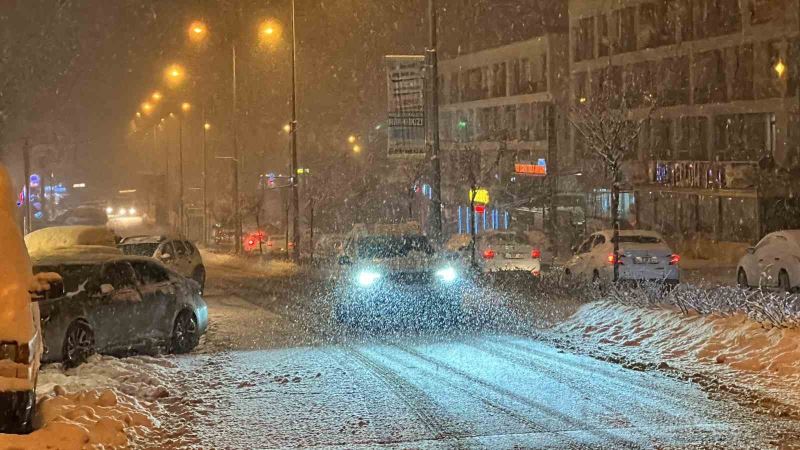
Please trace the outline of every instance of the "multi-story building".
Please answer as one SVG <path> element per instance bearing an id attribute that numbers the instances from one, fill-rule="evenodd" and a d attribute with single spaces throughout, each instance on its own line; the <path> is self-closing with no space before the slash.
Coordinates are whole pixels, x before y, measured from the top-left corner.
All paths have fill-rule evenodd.
<path id="1" fill-rule="evenodd" d="M 443 200 L 446 206 L 445 214 L 451 227 L 459 222 L 462 233 L 466 228 L 463 211 L 469 201 L 468 187 L 463 178 L 467 169 L 462 157 L 465 152 L 479 152 L 479 168 L 473 168 L 480 172 L 478 183 L 488 188 L 492 185 L 505 187 L 516 182 L 517 192 L 540 187 L 542 178 L 518 176 L 514 173 L 514 163 L 545 163 L 553 167 L 557 153 L 568 151 L 567 122 L 564 113 L 569 89 L 567 60 L 568 38 L 565 34 L 552 33 L 526 40 L 466 54 L 440 62 L 440 136 L 442 143 L 444 174 Z M 515 206 L 531 206 L 519 200 L 514 206 L 509 195 L 490 189 L 490 194 L 500 201 L 492 203 L 501 207 L 502 211 L 491 208 L 489 214 L 482 217 L 481 222 L 488 217 L 487 227 L 506 225 L 508 209 Z"/>
<path id="2" fill-rule="evenodd" d="M 630 156 L 628 194 L 622 198 L 630 224 L 652 228 L 673 236 L 701 236 L 717 241 L 753 242 L 770 229 L 789 225 L 793 216 L 779 213 L 790 201 L 791 177 L 786 175 L 800 164 L 798 114 L 800 70 L 800 28 L 798 0 L 569 0 L 569 61 L 571 102 L 588 101 L 605 80 L 631 101 L 633 119 L 646 118 L 635 154 Z M 587 182 L 586 188 L 591 194 L 588 209 L 599 217 L 608 215 L 607 193 Z M 573 130 L 568 161 L 579 165 L 591 160 Z M 655 99 L 656 109 L 643 108 L 646 96 Z M 776 185 L 775 178 L 782 178 L 789 184 Z"/>

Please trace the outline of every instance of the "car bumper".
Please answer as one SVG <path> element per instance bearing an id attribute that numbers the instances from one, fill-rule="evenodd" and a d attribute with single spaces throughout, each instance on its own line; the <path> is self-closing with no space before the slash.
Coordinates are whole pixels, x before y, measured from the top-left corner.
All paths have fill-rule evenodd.
<path id="1" fill-rule="evenodd" d="M 648 268 L 640 268 L 633 266 L 620 266 L 618 274 L 618 280 L 622 281 L 624 280 L 642 282 L 662 282 L 671 284 L 675 284 L 679 283 L 680 277 L 680 270 L 675 266 L 671 266 L 663 270 L 659 270 Z M 605 269 L 605 274 L 608 280 L 613 279 L 613 267 L 609 267 Z"/>
<path id="2" fill-rule="evenodd" d="M 533 260 L 523 261 L 510 259 L 508 260 L 502 260 L 495 262 L 487 263 L 483 265 L 482 270 L 485 273 L 512 272 L 526 272 L 538 277 L 541 272 L 541 263 L 537 260 Z"/>
<path id="3" fill-rule="evenodd" d="M 388 307 L 420 307 L 428 305 L 457 302 L 461 299 L 466 283 L 462 281 L 445 284 L 437 282 L 425 284 L 405 284 L 385 283 L 370 287 L 363 287 L 355 285 L 343 286 L 340 291 L 339 300 L 351 306 L 372 309 L 378 309 Z"/>

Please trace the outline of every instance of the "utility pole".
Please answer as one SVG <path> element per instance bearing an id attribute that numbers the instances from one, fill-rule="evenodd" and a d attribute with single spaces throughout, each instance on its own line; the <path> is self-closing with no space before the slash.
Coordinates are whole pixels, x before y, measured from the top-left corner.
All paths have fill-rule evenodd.
<path id="1" fill-rule="evenodd" d="M 23 228 L 23 234 L 29 234 L 32 230 L 32 218 L 30 184 L 31 171 L 30 162 L 30 147 L 28 138 L 25 138 L 23 146 L 24 179 L 23 190 L 24 209 Z"/>
<path id="2" fill-rule="evenodd" d="M 429 0 L 429 47 L 426 52 L 428 60 L 430 91 L 430 122 L 431 144 L 432 182 L 432 199 L 433 209 L 431 218 L 434 241 L 439 242 L 443 239 L 442 218 L 441 181 L 441 172 L 439 126 L 438 81 L 437 28 L 438 21 L 437 16 L 436 0 Z"/>
<path id="3" fill-rule="evenodd" d="M 202 131 L 203 129 L 202 142 L 203 166 L 202 170 L 203 192 L 203 224 L 202 241 L 204 245 L 208 245 L 209 224 L 208 221 L 208 204 L 207 200 L 208 194 L 207 171 L 207 138 L 208 124 L 205 117 L 205 105 L 203 105 L 202 112 Z"/>
<path id="4" fill-rule="evenodd" d="M 292 239 L 293 247 L 291 255 L 294 262 L 299 262 L 299 243 L 300 239 L 299 222 L 299 198 L 297 174 L 298 163 L 297 148 L 297 92 L 296 55 L 296 32 L 295 9 L 295 1 L 292 0 L 291 7 L 292 46 L 291 53 L 292 113 L 290 126 L 291 136 L 291 166 L 292 194 Z"/>
<path id="5" fill-rule="evenodd" d="M 240 211 L 239 174 L 240 167 L 239 162 L 238 133 L 238 115 L 237 92 L 236 61 L 236 49 L 234 43 L 231 47 L 232 53 L 233 113 L 233 145 L 234 155 L 233 159 L 235 164 L 233 185 L 234 197 L 235 233 L 235 253 L 240 254 L 242 250 L 242 224 Z"/>
<path id="6" fill-rule="evenodd" d="M 182 237 L 185 233 L 184 220 L 184 180 L 183 147 L 183 113 L 181 112 L 178 119 L 179 121 L 179 233 Z"/>

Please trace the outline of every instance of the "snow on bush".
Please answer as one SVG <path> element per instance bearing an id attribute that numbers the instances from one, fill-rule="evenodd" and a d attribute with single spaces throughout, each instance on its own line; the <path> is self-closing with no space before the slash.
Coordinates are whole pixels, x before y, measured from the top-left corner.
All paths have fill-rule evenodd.
<path id="1" fill-rule="evenodd" d="M 78 246 L 92 246 L 92 251 L 101 250 L 105 248 L 112 248 L 116 250 L 116 244 L 115 237 L 112 231 L 105 227 L 89 226 L 64 226 L 60 227 L 52 227 L 34 231 L 25 236 L 25 243 L 32 258 L 38 255 L 50 253 L 55 250 L 71 248 Z"/>

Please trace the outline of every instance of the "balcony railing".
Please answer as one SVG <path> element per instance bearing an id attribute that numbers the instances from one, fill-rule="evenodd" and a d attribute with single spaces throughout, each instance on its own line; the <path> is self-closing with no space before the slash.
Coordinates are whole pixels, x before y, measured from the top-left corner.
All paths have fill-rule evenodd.
<path id="1" fill-rule="evenodd" d="M 695 161 L 657 160 L 651 162 L 649 169 L 649 181 L 654 184 L 673 187 L 709 189 L 748 189 L 756 186 L 757 178 L 757 163 L 753 161 Z"/>

